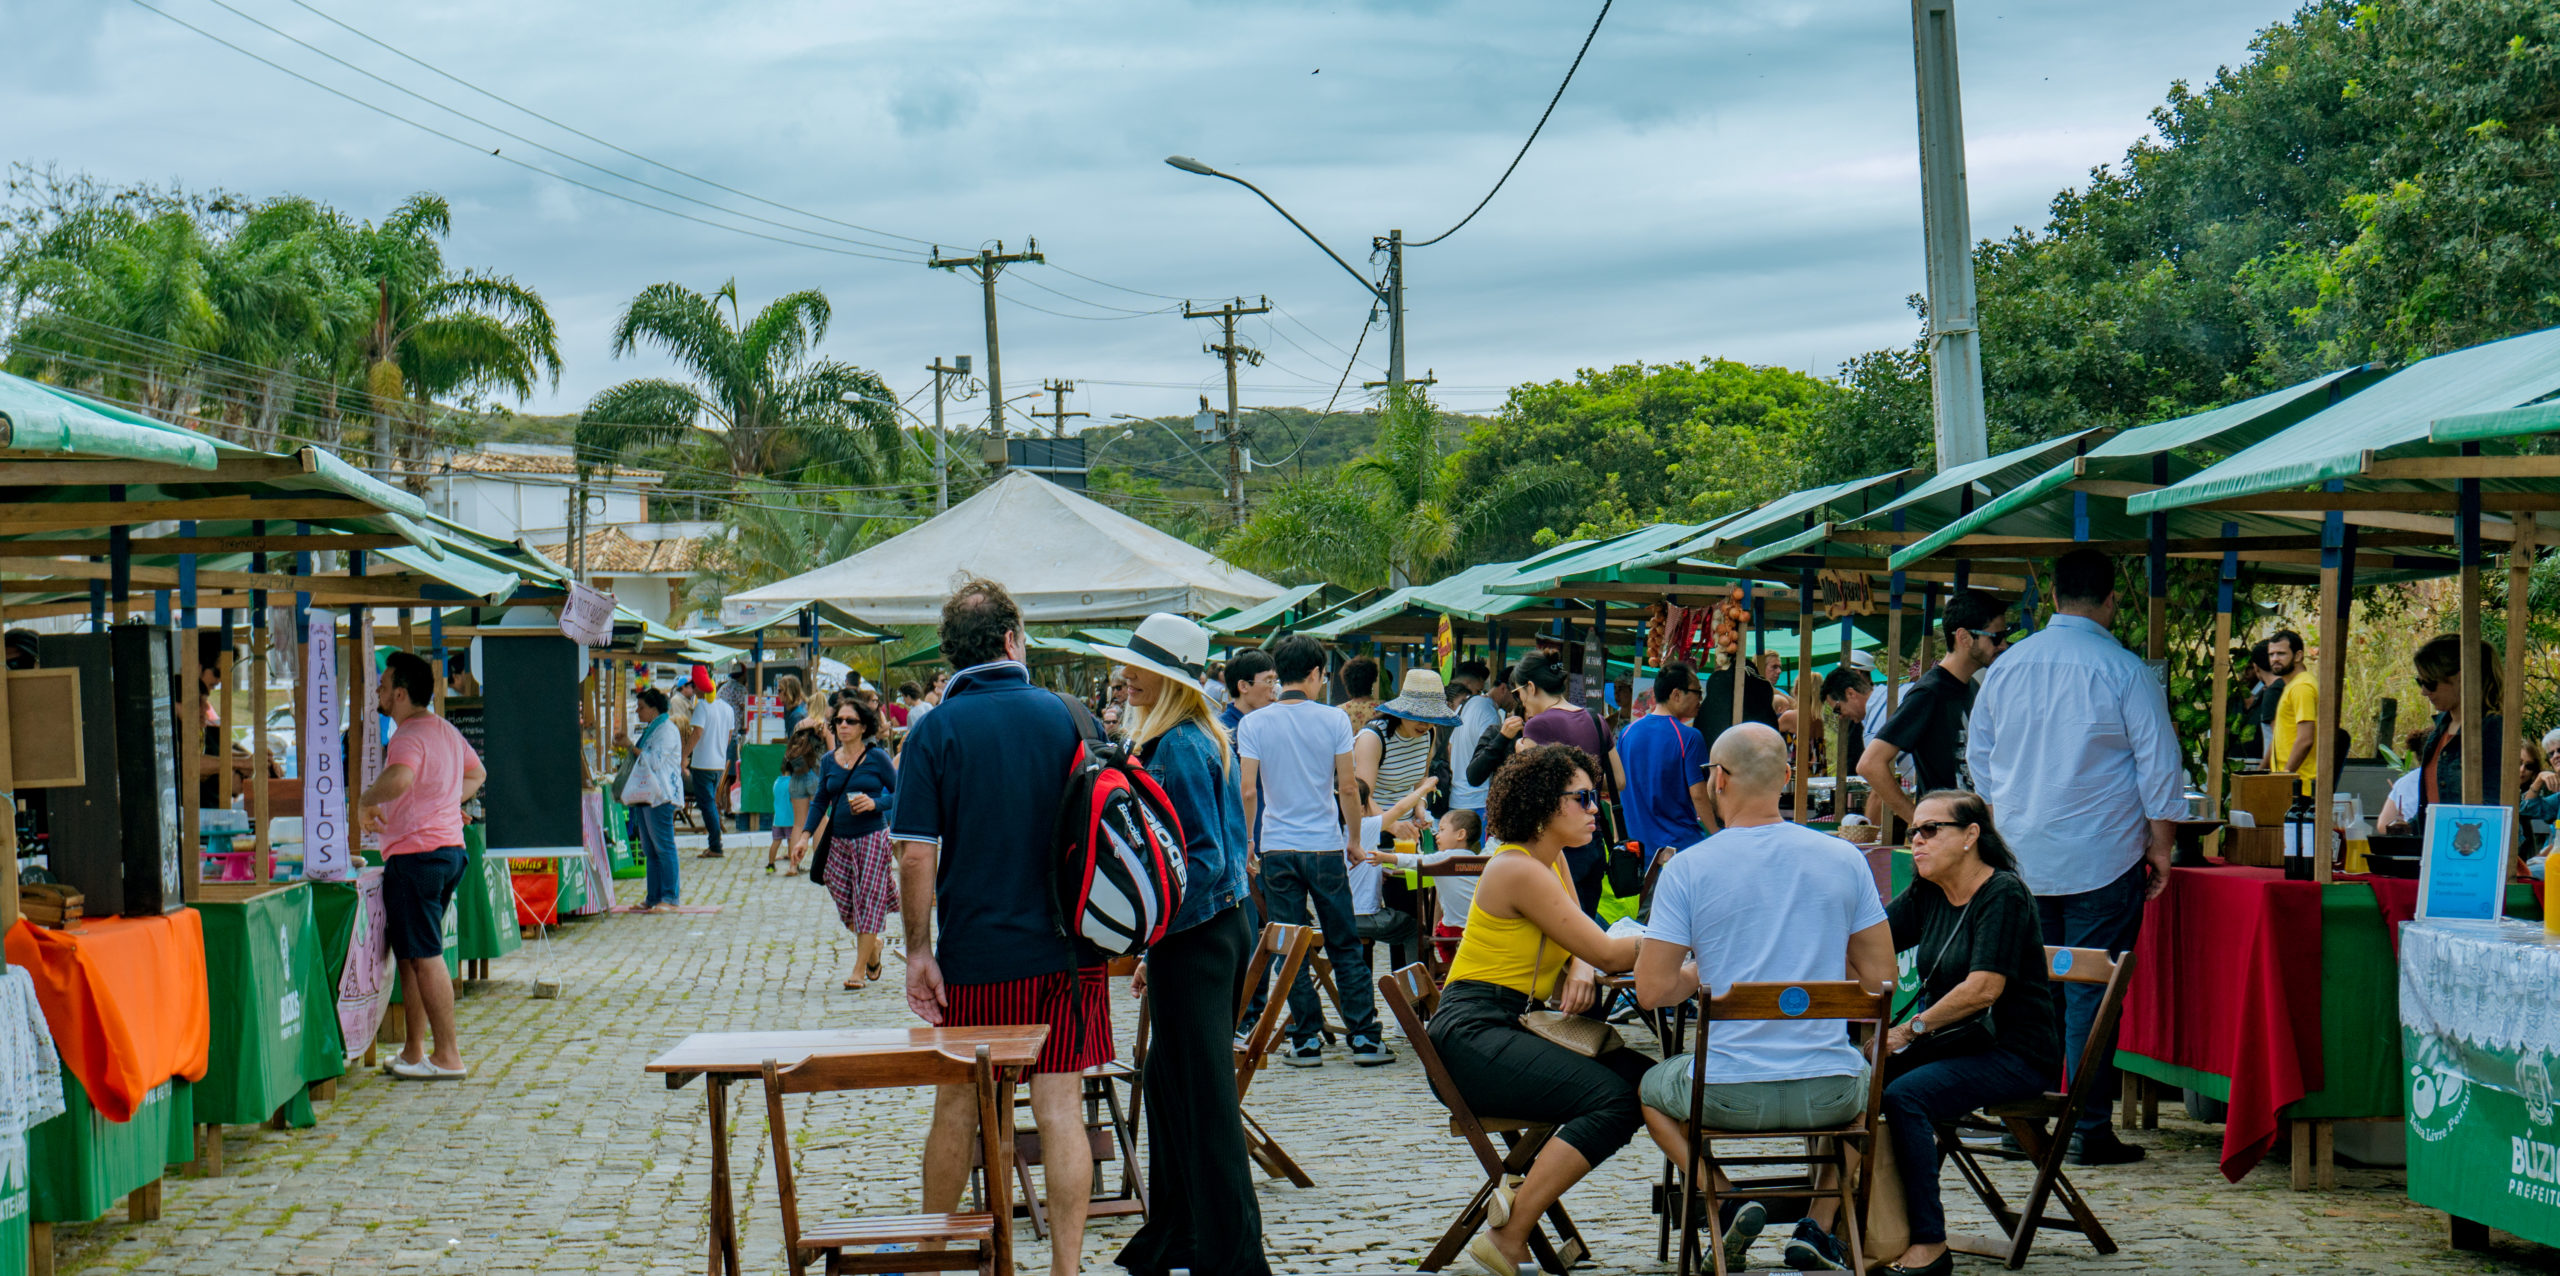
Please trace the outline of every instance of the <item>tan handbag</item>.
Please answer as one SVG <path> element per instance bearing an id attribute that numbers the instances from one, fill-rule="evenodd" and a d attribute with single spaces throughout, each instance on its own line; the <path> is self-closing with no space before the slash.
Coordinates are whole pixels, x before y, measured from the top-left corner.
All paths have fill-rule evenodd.
<path id="1" fill-rule="evenodd" d="M 1587 1058 L 1593 1058 L 1626 1047 L 1623 1038 L 1614 1027 L 1600 1020 L 1545 1008 L 1543 1001 L 1533 998 L 1530 1009 L 1519 1016 L 1519 1026 L 1533 1035 Z M 1547 941 L 1543 933 L 1533 960 L 1530 979 L 1532 987 L 1543 964 L 1543 951 Z"/>
<path id="2" fill-rule="evenodd" d="M 1869 1166 L 1869 1196 L 1862 1234 L 1863 1246 L 1871 1264 L 1890 1261 L 1880 1256 L 1899 1256 L 1910 1244 L 1902 1177 L 1892 1149 L 1886 1116 L 1877 1116 L 1874 1155 Z"/>

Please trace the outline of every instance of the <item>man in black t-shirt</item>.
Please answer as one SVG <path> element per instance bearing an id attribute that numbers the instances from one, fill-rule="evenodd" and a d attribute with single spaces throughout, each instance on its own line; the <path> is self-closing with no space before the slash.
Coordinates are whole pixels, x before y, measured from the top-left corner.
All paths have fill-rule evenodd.
<path id="1" fill-rule="evenodd" d="M 1896 708 L 1859 757 L 1858 771 L 1889 812 L 1909 824 L 1915 807 L 1914 794 L 1905 793 L 1895 772 L 1898 758 L 1911 756 L 1921 795 L 1937 789 L 1966 787 L 1960 766 L 1964 753 L 1966 720 L 1971 708 L 1975 676 L 1991 665 L 2013 632 L 2004 603 L 1981 590 L 1964 590 L 1951 598 L 1941 618 L 1941 631 L 1949 653 L 1921 675 L 1902 696 Z"/>

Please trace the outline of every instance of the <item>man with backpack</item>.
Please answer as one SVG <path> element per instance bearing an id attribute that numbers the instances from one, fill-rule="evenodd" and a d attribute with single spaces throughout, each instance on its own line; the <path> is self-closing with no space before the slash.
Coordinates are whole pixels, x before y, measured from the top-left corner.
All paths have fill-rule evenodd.
<path id="1" fill-rule="evenodd" d="M 1325 678 L 1325 652 L 1315 638 L 1291 633 L 1269 647 L 1282 690 L 1278 700 L 1244 718 L 1238 732 L 1243 808 L 1255 814 L 1254 830 L 1268 920 L 1305 925 L 1311 906 L 1331 962 L 1352 1063 L 1378 1067 L 1396 1057 L 1383 1045 L 1365 949 L 1358 935 L 1348 876 L 1363 808 L 1354 773 L 1355 730 L 1343 710 L 1319 701 Z M 1282 1063 L 1302 1067 L 1320 1066 L 1323 1017 L 1312 973 L 1304 971 L 1290 993 L 1289 1045 L 1281 1054 Z"/>
<path id="2" fill-rule="evenodd" d="M 1060 931 L 1052 888 L 1058 817 L 1082 741 L 1078 723 L 1062 698 L 1031 683 L 1025 660 L 1027 641 L 1018 609 L 1001 584 L 976 578 L 963 583 L 944 604 L 939 637 L 955 672 L 936 710 L 911 727 L 900 761 L 899 798 L 890 827 L 900 858 L 908 1004 L 926 1023 L 955 1026 L 1047 1024 L 1050 1034 L 1032 1070 L 1028 1094 L 1041 1141 L 1052 1229 L 1052 1276 L 1078 1272 L 1093 1168 L 1079 1104 L 1083 1070 L 1114 1058 L 1105 973 L 1099 959 Z M 924 1155 L 923 1210 L 953 1212 L 968 1180 L 977 1117 L 974 1092 L 967 1086 L 940 1087 Z"/>

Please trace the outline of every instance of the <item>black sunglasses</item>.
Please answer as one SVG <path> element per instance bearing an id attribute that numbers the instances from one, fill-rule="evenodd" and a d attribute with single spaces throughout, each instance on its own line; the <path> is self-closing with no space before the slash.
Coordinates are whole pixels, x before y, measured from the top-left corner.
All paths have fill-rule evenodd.
<path id="1" fill-rule="evenodd" d="M 836 726 L 857 726 L 861 725 L 860 717 L 838 717 L 833 720 Z"/>
<path id="2" fill-rule="evenodd" d="M 1923 822 L 1913 825 L 1909 832 L 1910 840 L 1914 842 L 1932 839 L 1941 832 L 1968 827 L 1960 822 L 1940 820 Z"/>
<path id="3" fill-rule="evenodd" d="M 2433 692 L 2440 684 L 2439 680 L 2419 675 L 2415 680 L 2417 685 L 2425 692 Z"/>
<path id="4" fill-rule="evenodd" d="M 1587 811 L 1597 811 L 1601 797 L 1596 789 L 1584 788 L 1570 791 L 1565 795 L 1575 801 Z"/>

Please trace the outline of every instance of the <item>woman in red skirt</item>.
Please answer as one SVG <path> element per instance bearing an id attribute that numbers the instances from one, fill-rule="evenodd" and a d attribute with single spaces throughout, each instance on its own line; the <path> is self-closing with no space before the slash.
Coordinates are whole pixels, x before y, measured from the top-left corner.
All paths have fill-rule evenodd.
<path id="1" fill-rule="evenodd" d="M 855 991 L 882 977 L 882 929 L 885 918 L 898 908 L 897 870 L 887 826 L 893 803 L 898 774 L 886 749 L 873 747 L 884 726 L 877 710 L 850 696 L 842 696 L 829 712 L 837 748 L 820 761 L 819 800 L 811 805 L 810 820 L 823 839 L 823 879 L 844 924 L 857 938 L 858 967 L 842 986 Z"/>

